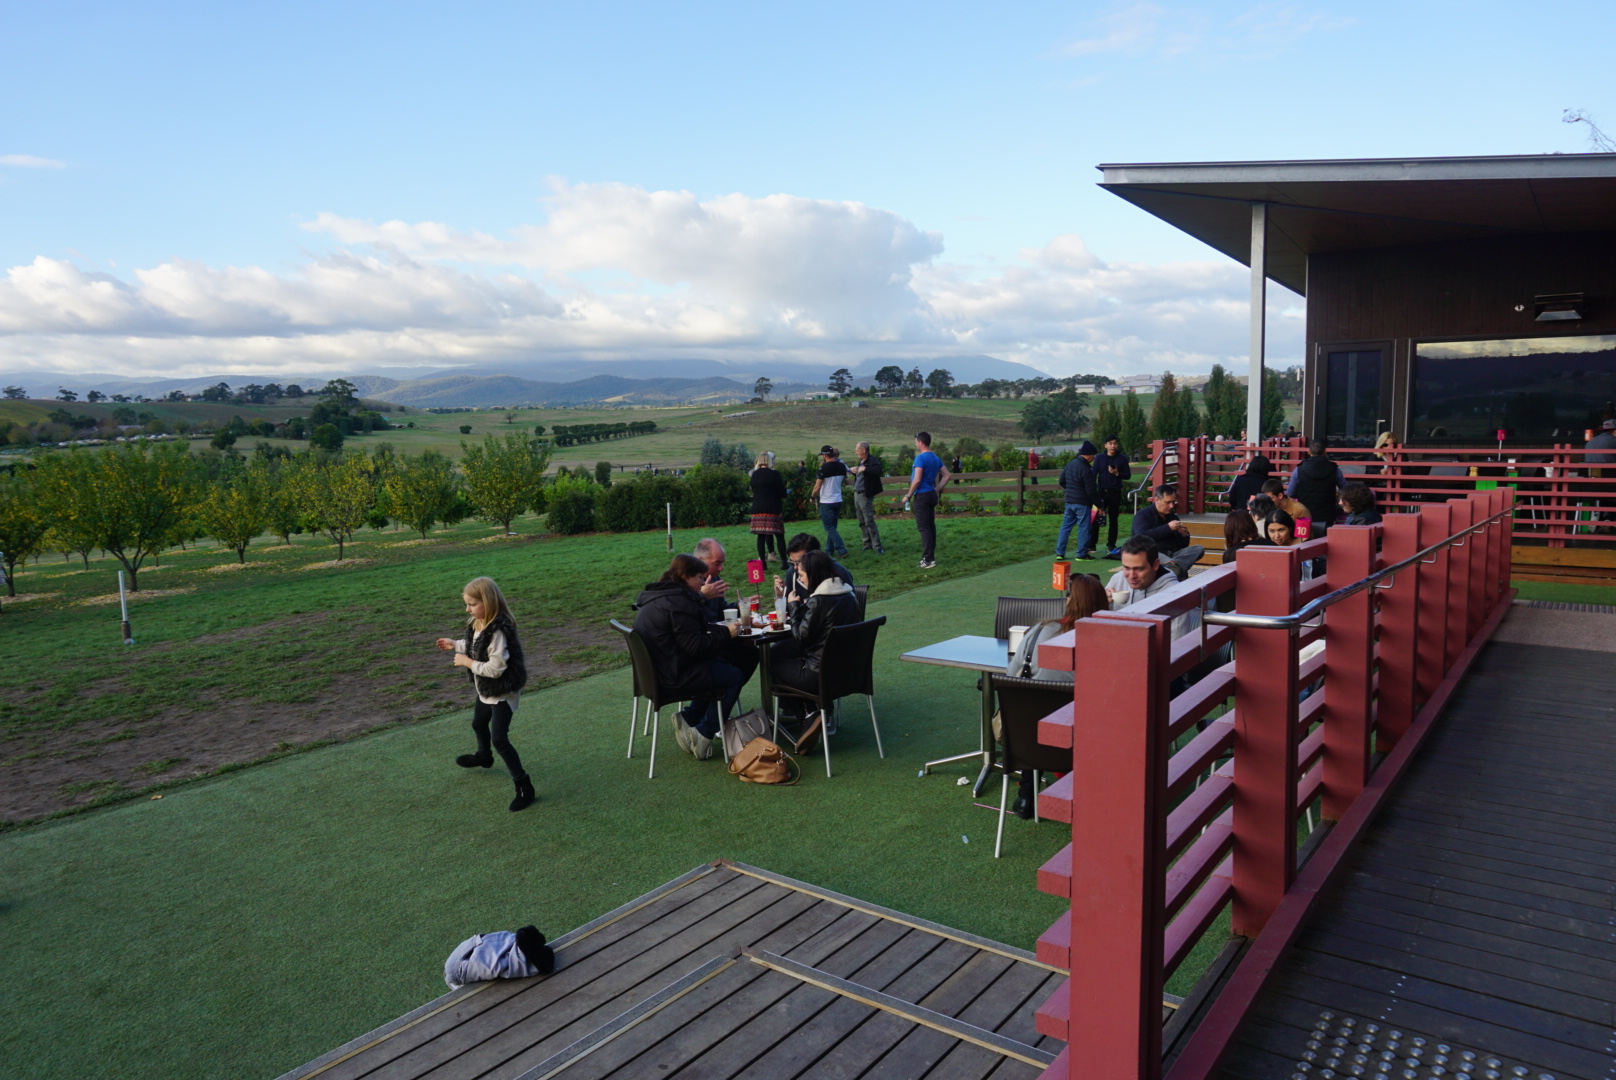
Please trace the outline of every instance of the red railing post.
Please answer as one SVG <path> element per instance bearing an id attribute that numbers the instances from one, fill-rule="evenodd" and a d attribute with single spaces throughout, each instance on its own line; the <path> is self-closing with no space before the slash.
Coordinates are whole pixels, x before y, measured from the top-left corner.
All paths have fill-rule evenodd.
<path id="1" fill-rule="evenodd" d="M 1494 530 L 1490 525 L 1470 535 L 1471 550 L 1467 589 L 1467 609 L 1466 642 L 1474 637 L 1491 608 L 1488 598 Z M 1494 491 L 1480 492 L 1470 497 L 1472 523 L 1479 524 L 1491 515 L 1496 495 Z"/>
<path id="2" fill-rule="evenodd" d="M 1473 548 L 1471 536 L 1449 546 L 1447 610 L 1447 636 L 1444 658 L 1444 671 L 1451 668 L 1468 642 L 1469 570 Z M 1448 501 L 1451 515 L 1448 536 L 1456 533 L 1473 523 L 1474 504 L 1467 498 L 1456 498 Z"/>
<path id="3" fill-rule="evenodd" d="M 1196 437 L 1195 444 L 1196 477 L 1193 513 L 1204 514 L 1206 510 L 1206 492 L 1208 484 L 1209 470 L 1208 454 L 1209 444 L 1207 437 L 1204 435 Z"/>
<path id="4" fill-rule="evenodd" d="M 1510 516 L 1500 525 L 1502 541 L 1502 549 L 1499 565 L 1496 570 L 1498 587 L 1497 598 L 1500 600 L 1507 595 L 1510 587 L 1513 561 L 1513 528 L 1514 514 L 1517 502 L 1517 493 L 1514 488 L 1502 489 L 1503 508 L 1510 509 Z"/>
<path id="5" fill-rule="evenodd" d="M 1449 548 L 1441 548 L 1419 564 L 1417 685 L 1419 691 L 1415 707 L 1421 707 L 1432 697 L 1447 671 L 1446 652 Z M 1450 535 L 1451 507 L 1446 503 L 1424 505 L 1419 514 L 1420 524 L 1419 551 Z"/>
<path id="6" fill-rule="evenodd" d="M 1378 709 L 1379 749 L 1387 753 L 1409 728 L 1417 712 L 1417 674 L 1419 631 L 1420 567 L 1414 566 L 1395 574 L 1389 588 L 1376 592 L 1380 598 L 1379 675 Z M 1421 549 L 1421 514 L 1389 514 L 1383 520 L 1382 562 L 1388 566 L 1412 557 Z"/>
<path id="7" fill-rule="evenodd" d="M 1193 504 L 1194 468 L 1190 452 L 1192 440 L 1185 438 L 1176 439 L 1177 469 L 1177 481 L 1179 492 L 1179 506 L 1186 509 Z"/>
<path id="8" fill-rule="evenodd" d="M 1074 641 L 1078 654 L 1109 658 L 1081 681 L 1082 707 L 1075 713 L 1072 818 L 1074 873 L 1071 880 L 1071 937 L 1068 1029 L 1073 1075 L 1095 1080 L 1149 1080 L 1160 1075 L 1165 913 L 1165 827 L 1168 749 L 1166 737 L 1167 690 L 1161 664 L 1171 623 L 1105 618 L 1077 622 Z"/>
<path id="9" fill-rule="evenodd" d="M 1369 776 L 1373 708 L 1374 590 L 1367 589 L 1336 603 L 1326 614 L 1324 637 L 1326 645 L 1323 722 L 1322 819 L 1338 821 L 1361 791 Z M 1375 571 L 1375 526 L 1338 526 L 1329 530 L 1326 537 L 1328 587 L 1331 591 L 1351 585 Z"/>
<path id="10" fill-rule="evenodd" d="M 1238 628 L 1235 633 L 1236 691 L 1235 787 L 1233 797 L 1233 934 L 1254 937 L 1274 912 L 1294 878 L 1296 825 L 1296 727 L 1298 710 L 1296 634 L 1285 630 Z M 1300 556 L 1295 548 L 1247 547 L 1237 554 L 1236 589 L 1240 611 L 1257 615 L 1287 615 L 1297 609 Z"/>
<path id="11" fill-rule="evenodd" d="M 1570 468 L 1570 456 L 1564 452 L 1568 444 L 1556 444 L 1553 456 L 1553 470 L 1554 480 L 1547 510 L 1550 526 L 1549 530 L 1551 537 L 1546 545 L 1551 548 L 1562 548 L 1566 546 L 1564 536 L 1568 533 L 1574 533 L 1574 528 L 1568 527 L 1569 487 L 1567 481 Z"/>

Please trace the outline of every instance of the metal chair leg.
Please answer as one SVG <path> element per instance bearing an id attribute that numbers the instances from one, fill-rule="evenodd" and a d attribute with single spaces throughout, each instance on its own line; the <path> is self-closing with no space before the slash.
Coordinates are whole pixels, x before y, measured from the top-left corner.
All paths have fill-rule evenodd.
<path id="1" fill-rule="evenodd" d="M 636 732 L 635 730 L 639 723 L 638 708 L 639 698 L 635 696 L 632 700 L 627 757 L 631 759 Z"/>
<path id="2" fill-rule="evenodd" d="M 869 707 L 872 722 L 872 726 L 877 740 L 879 756 L 884 759 L 884 750 L 873 704 L 873 696 L 868 696 L 867 700 Z"/>
<path id="3" fill-rule="evenodd" d="M 828 718 L 826 714 L 826 710 L 822 707 L 820 711 L 821 724 L 820 735 L 823 745 L 827 778 L 831 777 L 831 767 L 828 725 Z"/>
<path id="4" fill-rule="evenodd" d="M 649 734 L 650 714 L 649 701 L 647 701 L 648 707 L 642 724 L 642 728 L 640 734 L 643 736 Z"/>
<path id="5" fill-rule="evenodd" d="M 1008 796 L 1008 783 L 1009 773 L 1005 772 L 1002 777 L 1001 794 L 1001 801 L 999 812 L 994 857 L 999 859 L 1002 849 L 1002 839 L 1005 820 L 1007 812 Z"/>
<path id="6" fill-rule="evenodd" d="M 1040 821 L 1038 808 L 1039 796 L 1042 785 L 1042 775 L 1041 771 L 1035 771 L 1034 778 L 1034 791 L 1032 800 L 1033 808 L 1033 819 L 1036 824 Z"/>
<path id="7" fill-rule="evenodd" d="M 651 727 L 651 738 L 650 765 L 648 779 L 654 779 L 655 760 L 660 719 L 660 709 L 658 708 L 652 716 Z"/>

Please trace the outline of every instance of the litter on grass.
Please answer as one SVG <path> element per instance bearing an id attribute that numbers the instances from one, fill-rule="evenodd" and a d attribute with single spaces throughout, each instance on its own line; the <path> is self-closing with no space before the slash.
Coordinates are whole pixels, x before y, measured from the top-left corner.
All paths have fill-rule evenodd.
<path id="1" fill-rule="evenodd" d="M 956 786 L 965 786 L 970 783 L 970 778 L 966 776 L 962 776 L 956 779 Z"/>

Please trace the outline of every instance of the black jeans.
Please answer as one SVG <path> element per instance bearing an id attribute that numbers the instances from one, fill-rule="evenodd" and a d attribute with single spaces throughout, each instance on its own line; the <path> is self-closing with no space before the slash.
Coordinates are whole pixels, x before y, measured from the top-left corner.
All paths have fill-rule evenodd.
<path id="1" fill-rule="evenodd" d="M 508 739 L 508 731 L 514 715 L 509 704 L 503 701 L 490 705 L 479 700 L 474 707 L 472 725 L 477 741 L 479 755 L 486 756 L 490 754 L 490 742 L 493 750 L 499 754 L 513 779 L 524 779 L 526 775 L 518 753 Z"/>
<path id="2" fill-rule="evenodd" d="M 922 561 L 933 561 L 935 556 L 936 536 L 935 513 L 939 498 L 935 491 L 915 493 L 911 503 L 915 524 L 920 536 L 922 551 Z"/>
<path id="3" fill-rule="evenodd" d="M 770 533 L 756 534 L 756 543 L 758 559 L 765 561 L 771 549 L 775 550 L 784 563 L 786 554 L 785 549 L 784 536 Z"/>
<path id="4" fill-rule="evenodd" d="M 1115 489 L 1102 488 L 1100 492 L 1099 503 L 1104 509 L 1107 519 L 1108 537 L 1105 550 L 1109 552 L 1116 549 L 1118 545 L 1118 530 L 1122 492 L 1119 486 Z"/>

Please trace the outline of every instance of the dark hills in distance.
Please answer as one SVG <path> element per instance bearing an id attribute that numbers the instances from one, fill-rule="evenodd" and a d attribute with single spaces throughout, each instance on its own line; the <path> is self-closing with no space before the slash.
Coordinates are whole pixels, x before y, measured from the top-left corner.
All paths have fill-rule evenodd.
<path id="1" fill-rule="evenodd" d="M 800 362 L 742 361 L 671 358 L 662 360 L 524 361 L 434 370 L 388 368 L 378 373 L 345 375 L 365 397 L 421 408 L 442 407 L 725 404 L 749 400 L 758 376 L 772 380 L 776 397 L 824 389 L 834 366 Z M 35 371 L 0 376 L 0 383 L 23 385 L 35 399 L 54 397 L 58 386 L 78 391 L 81 400 L 90 391 L 159 397 L 175 389 L 191 394 L 222 381 L 234 386 L 272 382 L 317 387 L 337 375 L 230 375 L 184 378 L 159 378 Z M 1040 377 L 1045 374 L 1027 365 L 986 356 L 870 359 L 847 365 L 860 385 L 869 386 L 877 370 L 888 364 L 928 371 L 946 367 L 959 382 Z"/>

